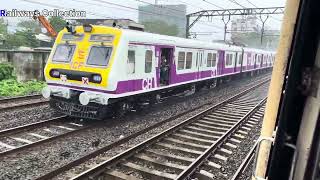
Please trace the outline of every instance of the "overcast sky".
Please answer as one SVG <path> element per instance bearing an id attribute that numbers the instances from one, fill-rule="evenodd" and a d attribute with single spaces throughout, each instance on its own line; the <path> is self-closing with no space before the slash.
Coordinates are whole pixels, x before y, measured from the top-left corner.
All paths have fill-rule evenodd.
<path id="1" fill-rule="evenodd" d="M 126 18 L 138 21 L 138 11 L 134 8 L 138 8 L 139 5 L 148 5 L 148 3 L 154 4 L 156 0 L 67 0 L 41 0 L 6 0 L 2 5 L 0 9 L 5 9 L 9 10 L 14 9 L 25 10 L 29 10 L 58 9 L 66 10 L 70 9 L 83 10 L 87 12 L 86 14 L 87 18 Z M 219 9 L 218 7 L 227 9 L 234 8 L 242 8 L 231 1 L 235 1 L 239 4 L 245 7 L 254 7 L 253 5 L 260 7 L 281 7 L 285 5 L 285 0 L 158 0 L 158 4 L 183 4 L 187 5 L 187 14 L 206 9 Z M 190 31 L 197 32 L 216 32 L 215 39 L 221 39 L 223 35 L 223 22 L 221 21 L 221 17 L 215 17 L 211 22 L 206 18 L 202 18 L 201 21 L 194 26 Z M 266 24 L 269 29 L 280 29 L 282 15 L 273 15 L 267 20 Z M 19 21 L 25 18 L 6 18 L 12 30 Z M 115 5 L 108 3 L 113 3 L 133 8 L 132 9 Z M 200 37 L 200 39 L 207 38 L 209 37 Z"/>

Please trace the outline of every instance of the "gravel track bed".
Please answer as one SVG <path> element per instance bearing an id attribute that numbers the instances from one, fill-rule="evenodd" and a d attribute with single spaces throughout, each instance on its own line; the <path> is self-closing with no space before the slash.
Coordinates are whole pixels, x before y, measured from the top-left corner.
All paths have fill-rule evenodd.
<path id="1" fill-rule="evenodd" d="M 236 180 L 250 180 L 252 179 L 253 165 L 254 161 L 252 160 L 248 166 L 247 169 L 244 170 L 244 173 L 240 174 L 242 175 Z"/>
<path id="2" fill-rule="evenodd" d="M 167 119 L 169 117 L 209 102 L 215 104 L 249 87 L 257 81 L 259 77 L 252 78 L 230 83 L 227 85 L 222 85 L 213 91 L 204 91 L 191 96 L 180 98 L 173 98 L 163 103 L 145 110 L 141 113 L 135 113 L 128 115 L 123 120 L 115 119 L 106 120 L 105 126 L 93 128 L 76 133 L 59 141 L 50 142 L 36 148 L 23 150 L 23 152 L 5 157 L 0 165 L 0 179 L 32 179 L 46 173 L 82 156 L 83 156 L 116 140 L 129 134 L 149 126 L 159 121 Z M 111 157 L 164 130 L 179 122 L 183 121 L 187 117 L 189 117 L 209 107 L 210 106 L 206 106 L 184 117 L 165 124 L 161 127 L 148 132 L 128 142 L 105 153 L 102 158 L 93 159 L 86 164 L 91 165 L 101 162 Z M 70 173 L 82 171 L 81 166 L 69 171 L 58 179 L 66 179 Z M 20 112 L 25 114 L 25 111 Z"/>
<path id="3" fill-rule="evenodd" d="M 35 107 L 31 107 L 20 109 L 14 111 L 0 112 L 0 130 L 2 130 L 15 127 L 33 123 L 52 118 L 61 115 L 60 113 L 55 112 L 48 106 L 50 105 L 42 105 Z"/>
<path id="4" fill-rule="evenodd" d="M 215 175 L 214 179 L 221 180 L 227 180 L 232 178 L 234 174 L 240 166 L 247 155 L 252 148 L 255 143 L 255 142 L 259 137 L 262 124 L 261 120 L 258 125 L 254 128 L 251 129 L 246 137 L 246 139 L 242 140 L 240 144 L 237 144 L 238 148 L 234 150 L 232 150 L 232 155 L 228 157 L 227 161 L 226 162 L 222 161 L 219 161 L 212 159 L 213 162 L 218 162 L 222 167 L 221 169 L 217 169 L 211 168 L 210 169 L 206 168 L 204 169 Z"/>

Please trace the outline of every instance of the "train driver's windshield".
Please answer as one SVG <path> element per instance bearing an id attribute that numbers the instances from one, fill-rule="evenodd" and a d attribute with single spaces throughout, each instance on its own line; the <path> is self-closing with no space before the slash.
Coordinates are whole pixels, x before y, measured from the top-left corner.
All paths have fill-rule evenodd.
<path id="1" fill-rule="evenodd" d="M 52 59 L 52 61 L 57 62 L 70 62 L 71 59 L 74 53 L 75 47 L 75 45 L 60 44 L 62 45 L 58 45 Z"/>
<path id="2" fill-rule="evenodd" d="M 101 47 L 93 46 L 90 51 L 89 56 L 87 62 L 88 65 L 105 66 L 107 66 L 112 52 L 112 47 Z"/>

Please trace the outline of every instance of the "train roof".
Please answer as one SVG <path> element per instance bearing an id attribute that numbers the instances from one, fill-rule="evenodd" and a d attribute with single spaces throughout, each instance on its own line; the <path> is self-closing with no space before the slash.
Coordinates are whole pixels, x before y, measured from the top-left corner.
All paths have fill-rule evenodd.
<path id="1" fill-rule="evenodd" d="M 225 44 L 208 42 L 199 40 L 182 38 L 178 37 L 163 35 L 156 34 L 152 33 L 137 31 L 127 29 L 123 29 L 122 31 L 124 36 L 128 36 L 126 37 L 131 41 L 148 43 L 153 44 L 162 44 L 173 45 L 182 47 L 186 47 L 193 48 L 193 47 L 197 48 L 210 49 L 225 50 L 238 51 L 242 51 L 241 47 L 229 45 Z"/>
<path id="2" fill-rule="evenodd" d="M 107 30 L 110 29 L 120 31 L 124 39 L 128 40 L 129 42 L 133 42 L 149 44 L 156 45 L 169 45 L 181 47 L 195 48 L 208 49 L 221 50 L 238 51 L 242 51 L 243 48 L 245 51 L 249 51 L 257 53 L 273 53 L 274 55 L 274 52 L 251 48 L 245 48 L 237 46 L 219 43 L 216 43 L 204 41 L 193 39 L 188 39 L 179 37 L 163 35 L 152 33 L 146 32 L 127 29 L 124 29 L 106 26 L 98 25 L 93 25 L 93 27 L 96 27 Z M 82 28 L 80 27 L 78 26 L 78 28 Z"/>

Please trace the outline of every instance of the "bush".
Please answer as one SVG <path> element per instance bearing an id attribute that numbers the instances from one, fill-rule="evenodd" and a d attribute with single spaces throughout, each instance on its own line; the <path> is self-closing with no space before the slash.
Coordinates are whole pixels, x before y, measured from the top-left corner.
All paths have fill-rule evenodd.
<path id="1" fill-rule="evenodd" d="M 37 93 L 39 93 L 44 86 L 45 86 L 45 82 L 35 81 L 21 82 L 21 83 L 17 81 L 14 79 L 6 79 L 8 80 L 4 80 L 0 81 L 0 96 L 5 96 L 3 97 L 10 96 L 19 96 Z"/>
<path id="2" fill-rule="evenodd" d="M 0 63 L 0 81 L 6 79 L 14 78 L 13 77 L 13 73 L 14 69 L 12 65 L 4 63 Z"/>

